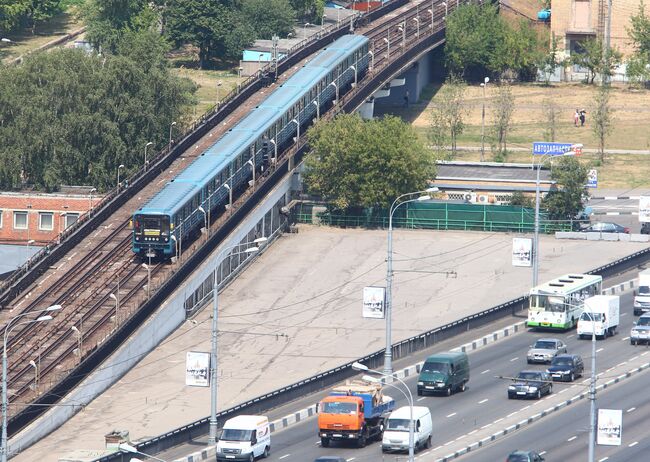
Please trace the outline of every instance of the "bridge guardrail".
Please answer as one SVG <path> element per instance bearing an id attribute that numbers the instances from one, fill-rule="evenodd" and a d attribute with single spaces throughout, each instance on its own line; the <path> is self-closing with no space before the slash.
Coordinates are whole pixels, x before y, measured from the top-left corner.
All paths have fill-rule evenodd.
<path id="1" fill-rule="evenodd" d="M 384 348 L 375 352 L 345 364 L 250 400 L 218 413 L 218 422 L 240 414 L 263 414 L 269 410 L 311 393 L 321 391 L 358 374 L 351 367 L 353 362 L 358 361 L 374 369 L 383 366 Z M 525 309 L 528 296 L 524 295 L 475 314 L 460 319 L 404 340 L 393 345 L 393 360 L 399 359 L 465 332 L 510 315 L 515 315 Z M 136 445 L 137 449 L 145 453 L 156 454 L 170 448 L 208 434 L 209 428 L 209 417 L 206 417 Z M 606 278 L 628 270 L 650 259 L 650 247 L 590 271 L 586 274 L 599 274 Z M 130 455 L 118 452 L 95 460 L 92 462 L 128 462 Z"/>

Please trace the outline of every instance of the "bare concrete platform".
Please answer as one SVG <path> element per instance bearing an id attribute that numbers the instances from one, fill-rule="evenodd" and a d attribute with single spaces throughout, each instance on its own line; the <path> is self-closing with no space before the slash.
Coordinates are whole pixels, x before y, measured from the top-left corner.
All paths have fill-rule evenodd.
<path id="1" fill-rule="evenodd" d="M 298 234 L 284 235 L 219 296 L 219 408 L 225 408 L 379 349 L 384 345 L 385 325 L 383 320 L 362 319 L 361 312 L 363 286 L 385 285 L 387 232 L 300 226 Z M 393 340 L 397 341 L 513 298 L 527 292 L 531 284 L 532 269 L 511 267 L 512 234 L 396 230 L 394 234 L 394 297 Z M 13 459 L 17 462 L 54 461 L 75 449 L 102 449 L 103 435 L 114 429 L 128 430 L 133 440 L 154 436 L 208 415 L 210 403 L 209 389 L 185 387 L 184 382 L 185 353 L 189 350 L 210 351 L 210 311 L 209 307 L 166 340 L 109 390 L 57 431 Z M 562 273 L 585 271 L 648 247 L 647 243 L 588 241 L 556 241 L 552 236 L 542 236 L 541 245 L 540 283 Z"/>

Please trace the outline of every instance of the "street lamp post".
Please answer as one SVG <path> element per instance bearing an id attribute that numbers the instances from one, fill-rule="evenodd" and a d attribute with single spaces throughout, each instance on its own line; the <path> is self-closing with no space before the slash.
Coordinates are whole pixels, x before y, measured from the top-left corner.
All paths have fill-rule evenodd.
<path id="1" fill-rule="evenodd" d="M 222 84 L 222 80 L 218 80 L 216 84 L 216 104 L 219 105 L 220 103 L 220 88 Z"/>
<path id="2" fill-rule="evenodd" d="M 390 59 L 390 34 L 388 33 L 387 37 L 384 37 L 383 40 L 387 45 L 387 59 Z"/>
<path id="3" fill-rule="evenodd" d="M 417 17 L 415 18 L 413 18 L 413 20 L 416 24 L 416 36 L 419 40 L 419 18 Z"/>
<path id="4" fill-rule="evenodd" d="M 243 70 L 243 67 L 239 66 L 238 69 L 238 89 L 241 90 L 241 74 Z"/>
<path id="5" fill-rule="evenodd" d="M 532 286 L 536 287 L 538 283 L 539 261 L 539 226 L 540 190 L 540 172 L 544 157 L 550 156 L 547 154 L 543 154 L 540 158 L 536 166 L 537 167 L 536 178 L 536 188 L 535 211 L 534 237 L 533 248 L 533 277 Z M 572 156 L 576 154 L 572 151 L 567 152 L 555 157 L 568 156 Z"/>
<path id="6" fill-rule="evenodd" d="M 414 426 L 413 409 L 414 403 L 412 394 L 407 384 L 401 379 L 391 374 L 387 374 L 383 372 L 369 369 L 368 367 L 358 362 L 356 362 L 351 365 L 354 370 L 378 374 L 387 378 L 388 379 L 394 379 L 401 383 L 408 392 L 407 400 L 408 400 L 410 412 L 409 427 L 409 451 L 408 462 L 414 462 Z M 371 376 L 364 376 L 364 380 L 373 379 L 368 381 L 378 381 Z"/>
<path id="7" fill-rule="evenodd" d="M 398 31 L 402 33 L 402 53 L 406 52 L 405 51 L 406 33 L 406 22 L 403 22 L 402 25 L 398 26 Z"/>
<path id="8" fill-rule="evenodd" d="M 120 173 L 121 169 L 125 168 L 125 166 L 124 164 L 120 164 L 118 167 L 117 172 L 117 187 L 119 192 L 120 186 Z"/>
<path id="9" fill-rule="evenodd" d="M 92 188 L 89 192 L 89 213 L 92 212 L 93 208 L 93 193 L 97 191 L 96 188 Z"/>
<path id="10" fill-rule="evenodd" d="M 147 168 L 148 164 L 147 155 L 147 151 L 148 147 L 153 145 L 153 142 L 149 142 L 145 145 L 144 152 L 144 165 L 145 169 Z"/>
<path id="11" fill-rule="evenodd" d="M 2 403 L 1 407 L 2 419 L 2 432 L 0 448 L 0 462 L 7 462 L 8 457 L 7 434 L 8 407 L 7 384 L 7 347 L 9 334 L 13 328 L 19 325 L 24 325 L 48 321 L 54 318 L 50 315 L 42 315 L 35 319 L 26 321 L 14 322 L 17 320 L 34 312 L 27 312 L 19 315 L 9 320 L 4 330 L 3 341 L 2 366 Z M 48 312 L 57 311 L 61 309 L 61 305 L 53 305 L 41 311 L 41 313 Z"/>
<path id="12" fill-rule="evenodd" d="M 489 81 L 489 77 L 485 77 L 484 82 L 480 84 L 483 90 L 482 111 L 482 118 L 481 141 L 481 162 L 485 161 L 484 160 L 485 142 L 485 102 L 486 88 Z"/>
<path id="13" fill-rule="evenodd" d="M 386 297 L 386 342 L 384 362 L 384 374 L 391 376 L 393 372 L 392 367 L 392 342 L 391 338 L 392 334 L 392 280 L 393 276 L 392 265 L 392 220 L 393 214 L 398 207 L 410 202 L 430 200 L 431 198 L 430 194 L 438 191 L 438 187 L 433 187 L 426 190 L 407 193 L 398 196 L 393 202 L 389 210 L 388 250 L 387 255 Z M 402 198 L 419 194 L 419 197 L 399 202 Z"/>
<path id="14" fill-rule="evenodd" d="M 443 19 L 446 21 L 448 14 L 448 6 L 447 2 L 442 2 L 443 7 L 444 5 L 445 11 L 445 15 Z"/>
<path id="15" fill-rule="evenodd" d="M 168 143 L 171 148 L 172 140 L 172 133 L 173 128 L 177 123 L 176 121 L 172 121 L 171 125 L 170 123 L 169 136 L 169 141 Z"/>
<path id="16" fill-rule="evenodd" d="M 307 27 L 311 25 L 309 22 L 307 22 L 304 24 L 303 31 L 303 40 L 306 40 L 307 37 L 306 32 Z"/>
<path id="17" fill-rule="evenodd" d="M 151 269 L 150 264 L 142 263 L 142 267 L 147 270 L 147 295 L 148 299 L 150 297 L 151 279 Z"/>
<path id="18" fill-rule="evenodd" d="M 155 456 L 138 451 L 135 447 L 126 443 L 119 443 L 118 446 L 118 450 L 127 452 L 135 454 L 139 454 L 148 458 L 150 458 L 156 461 L 162 462 L 166 462 L 165 460 L 155 457 Z M 135 459 L 131 459 L 132 462 Z"/>
<path id="19" fill-rule="evenodd" d="M 209 422 L 209 435 L 208 444 L 212 445 L 216 443 L 217 427 L 217 357 L 218 301 L 218 278 L 217 280 L 218 269 L 227 252 L 230 252 L 235 249 L 244 245 L 241 243 L 236 245 L 228 247 L 222 250 L 217 257 L 213 281 L 213 307 L 211 333 L 210 375 L 211 407 L 211 412 Z M 257 245 L 267 241 L 267 237 L 261 237 L 251 242 L 255 245 L 230 255 L 247 254 L 254 253 L 260 250 Z"/>
<path id="20" fill-rule="evenodd" d="M 233 208 L 232 207 L 232 189 L 228 183 L 224 183 L 223 186 L 223 187 L 227 189 L 229 193 L 229 209 Z"/>
<path id="21" fill-rule="evenodd" d="M 82 354 L 82 333 L 80 329 L 73 325 L 72 327 L 71 325 L 71 330 L 75 332 L 77 336 L 78 347 L 77 352 L 78 350 L 78 361 L 81 362 Z"/>
<path id="22" fill-rule="evenodd" d="M 34 390 L 38 395 L 38 390 L 39 386 L 38 381 L 39 383 L 39 375 L 38 366 L 34 360 L 30 360 L 28 364 L 34 368 Z"/>
<path id="23" fill-rule="evenodd" d="M 114 293 L 109 293 L 109 298 L 113 299 L 115 302 L 115 322 L 116 326 L 118 325 L 119 309 L 119 301 L 118 296 Z M 117 292 L 119 296 L 119 288 Z"/>

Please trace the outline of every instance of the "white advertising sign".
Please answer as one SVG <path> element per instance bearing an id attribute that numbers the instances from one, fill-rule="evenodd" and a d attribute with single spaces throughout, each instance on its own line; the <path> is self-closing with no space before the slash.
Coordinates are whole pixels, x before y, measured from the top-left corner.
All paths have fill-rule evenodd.
<path id="1" fill-rule="evenodd" d="M 188 351 L 186 355 L 186 378 L 185 383 L 189 386 L 193 386 L 208 387 L 210 384 L 209 376 L 210 354 L 205 352 Z"/>
<path id="2" fill-rule="evenodd" d="M 598 409 L 597 430 L 597 444 L 602 445 L 615 445 L 620 446 L 622 441 L 622 410 L 604 409 Z"/>
<path id="3" fill-rule="evenodd" d="M 640 222 L 650 222 L 650 196 L 640 196 L 639 201 L 639 213 L 638 217 Z"/>
<path id="4" fill-rule="evenodd" d="M 385 311 L 385 287 L 380 287 L 370 286 L 368 287 L 364 287 L 363 294 L 363 310 L 362 314 L 364 318 L 372 318 L 383 319 Z"/>
<path id="5" fill-rule="evenodd" d="M 529 267 L 532 265 L 532 238 L 513 238 L 512 257 L 512 266 Z"/>

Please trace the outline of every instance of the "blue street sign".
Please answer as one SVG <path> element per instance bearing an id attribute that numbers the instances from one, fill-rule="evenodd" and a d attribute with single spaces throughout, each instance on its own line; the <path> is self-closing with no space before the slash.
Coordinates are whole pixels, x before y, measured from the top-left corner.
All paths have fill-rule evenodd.
<path id="1" fill-rule="evenodd" d="M 540 142 L 533 142 L 533 154 L 536 155 L 561 155 L 572 150 L 571 149 L 574 144 L 570 143 L 541 142 Z"/>
<path id="2" fill-rule="evenodd" d="M 598 179 L 597 170 L 595 169 L 590 169 L 588 173 L 588 181 L 586 186 L 589 188 L 597 188 L 598 186 Z"/>

